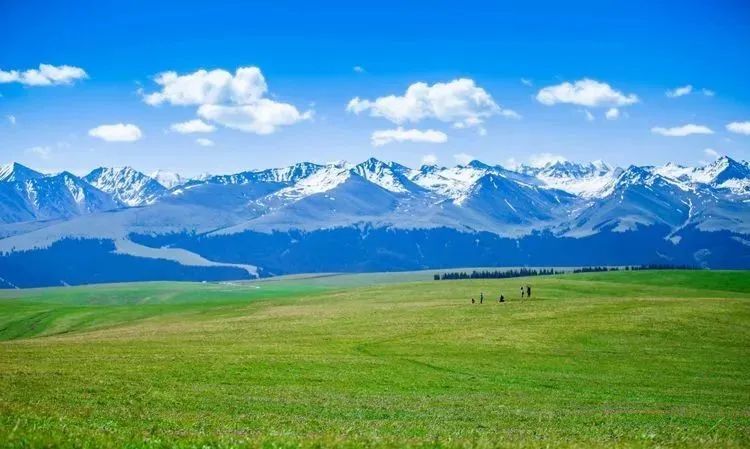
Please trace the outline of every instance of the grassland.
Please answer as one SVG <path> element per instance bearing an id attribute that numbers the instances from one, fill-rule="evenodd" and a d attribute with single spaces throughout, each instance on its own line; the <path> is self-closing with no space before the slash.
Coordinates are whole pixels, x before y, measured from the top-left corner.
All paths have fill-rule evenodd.
<path id="1" fill-rule="evenodd" d="M 431 281 L 431 273 L 394 276 L 337 276 L 291 279 L 234 285 L 218 284 L 149 283 L 0 292 L 0 447 L 405 447 L 750 447 L 750 275 L 746 272 L 663 272 L 604 273 L 503 280 Z M 522 301 L 517 297 L 518 286 L 527 282 L 533 286 L 534 299 Z M 488 300 L 482 305 L 469 303 L 481 290 Z M 501 291 L 511 300 L 503 304 L 492 301 Z"/>

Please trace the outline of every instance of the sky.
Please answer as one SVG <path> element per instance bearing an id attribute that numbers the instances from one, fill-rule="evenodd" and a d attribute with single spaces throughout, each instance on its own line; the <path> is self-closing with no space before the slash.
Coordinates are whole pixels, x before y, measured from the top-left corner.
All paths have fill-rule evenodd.
<path id="1" fill-rule="evenodd" d="M 267 1 L 91 2 L 77 8 L 63 2 L 0 1 L 0 162 L 16 161 L 43 171 L 69 170 L 80 175 L 98 166 L 131 166 L 147 173 L 161 168 L 190 176 L 283 166 L 296 162 L 360 161 L 372 156 L 416 167 L 424 163 L 452 165 L 473 159 L 508 166 L 524 163 L 540 164 L 562 158 L 575 161 L 603 160 L 613 165 L 703 164 L 721 155 L 748 160 L 750 151 L 750 1 L 617 2 L 450 2 L 446 1 L 312 2 Z"/>

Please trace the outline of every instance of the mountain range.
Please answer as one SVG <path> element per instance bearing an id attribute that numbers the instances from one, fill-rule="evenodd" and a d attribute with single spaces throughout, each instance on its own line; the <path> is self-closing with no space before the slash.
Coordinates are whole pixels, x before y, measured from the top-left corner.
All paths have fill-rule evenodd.
<path id="1" fill-rule="evenodd" d="M 18 287 L 148 279 L 217 280 L 300 272 L 391 270 L 465 266 L 671 263 L 715 267 L 750 267 L 750 165 L 724 156 L 702 167 L 684 167 L 679 165 L 614 167 L 600 161 L 582 164 L 566 161 L 511 169 L 476 161 L 453 167 L 426 165 L 416 169 L 372 158 L 357 164 L 339 162 L 327 164 L 299 163 L 287 167 L 189 178 L 163 170 L 147 175 L 129 167 L 99 167 L 81 178 L 70 173 L 44 174 L 16 163 L 0 166 L 0 286 Z"/>

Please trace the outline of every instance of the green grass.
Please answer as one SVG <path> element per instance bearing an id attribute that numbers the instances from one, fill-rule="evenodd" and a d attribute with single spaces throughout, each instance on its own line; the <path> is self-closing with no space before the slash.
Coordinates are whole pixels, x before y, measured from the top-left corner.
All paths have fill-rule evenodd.
<path id="1" fill-rule="evenodd" d="M 151 283 L 0 292 L 0 446 L 5 447 L 481 447 L 750 447 L 750 276 L 747 272 L 645 271 L 587 274 L 503 280 L 431 281 L 431 273 L 294 278 L 233 285 L 219 284 Z M 533 285 L 534 299 L 520 302 L 516 293 L 523 282 Z M 469 303 L 482 290 L 489 301 L 480 306 Z M 503 305 L 492 300 L 501 290 L 511 300 Z"/>

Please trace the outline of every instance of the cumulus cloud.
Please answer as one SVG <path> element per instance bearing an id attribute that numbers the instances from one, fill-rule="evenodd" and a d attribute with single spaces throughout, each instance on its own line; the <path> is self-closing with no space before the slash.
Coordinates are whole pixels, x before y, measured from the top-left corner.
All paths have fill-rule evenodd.
<path id="1" fill-rule="evenodd" d="M 144 101 L 151 105 L 159 105 L 165 103 L 176 105 L 195 105 L 228 103 L 237 104 L 249 104 L 263 97 L 267 91 L 267 84 L 259 68 L 255 67 L 239 67 L 234 74 L 222 69 L 217 69 L 209 71 L 202 69 L 186 75 L 179 75 L 173 71 L 163 72 L 157 75 L 154 80 L 161 87 L 161 91 L 144 95 Z"/>
<path id="2" fill-rule="evenodd" d="M 301 113 L 292 105 L 267 99 L 260 99 L 249 105 L 231 106 L 208 104 L 202 105 L 198 110 L 198 116 L 232 129 L 264 135 L 270 134 L 276 131 L 279 127 L 291 125 L 304 120 L 311 119 L 312 111 Z"/>
<path id="3" fill-rule="evenodd" d="M 732 122 L 726 125 L 726 129 L 731 132 L 746 135 L 750 135 L 750 121 L 746 121 L 742 122 Z"/>
<path id="4" fill-rule="evenodd" d="M 709 128 L 703 125 L 687 124 L 685 125 L 670 128 L 658 127 L 654 127 L 651 129 L 652 133 L 672 137 L 682 137 L 695 134 L 713 134 L 713 131 Z"/>
<path id="5" fill-rule="evenodd" d="M 427 154 L 423 156 L 422 155 L 421 161 L 422 165 L 436 165 L 438 161 L 438 157 L 434 154 Z"/>
<path id="6" fill-rule="evenodd" d="M 617 120 L 620 116 L 620 110 L 617 108 L 611 108 L 609 109 L 608 109 L 605 115 L 606 119 L 611 120 Z"/>
<path id="7" fill-rule="evenodd" d="M 718 152 L 711 148 L 707 148 L 703 150 L 705 155 L 710 157 L 716 159 L 720 157 L 720 155 Z"/>
<path id="8" fill-rule="evenodd" d="M 558 154 L 548 153 L 543 153 L 533 154 L 528 157 L 529 165 L 533 167 L 540 168 L 545 166 L 549 164 L 553 164 L 559 162 L 564 162 L 568 160 L 563 156 Z"/>
<path id="9" fill-rule="evenodd" d="M 172 131 L 177 132 L 182 134 L 201 133 L 210 133 L 216 130 L 215 126 L 209 124 L 199 119 L 194 119 L 185 122 L 177 123 L 171 125 L 170 128 Z"/>
<path id="10" fill-rule="evenodd" d="M 430 129 L 426 130 L 412 129 L 406 129 L 399 127 L 395 129 L 385 130 L 379 130 L 372 133 L 371 142 L 373 146 L 382 146 L 394 142 L 436 143 L 445 143 L 448 138 L 446 134 L 440 131 Z"/>
<path id="11" fill-rule="evenodd" d="M 444 83 L 437 83 L 430 85 L 423 82 L 418 82 L 409 86 L 404 94 L 400 96 L 394 95 L 380 97 L 374 100 L 363 99 L 356 97 L 348 103 L 346 110 L 357 115 L 368 111 L 370 116 L 381 117 L 399 125 L 409 122 L 416 123 L 424 119 L 435 119 L 452 124 L 457 127 L 465 127 L 476 126 L 482 123 L 486 118 L 504 111 L 483 88 L 477 86 L 473 80 L 463 78 Z M 507 114 L 515 114 L 511 111 Z"/>
<path id="12" fill-rule="evenodd" d="M 35 155 L 41 159 L 46 160 L 50 158 L 53 149 L 49 146 L 34 146 L 25 150 L 25 153 Z"/>
<path id="13" fill-rule="evenodd" d="M 671 98 L 675 98 L 683 96 L 688 95 L 693 91 L 693 85 L 687 85 L 685 86 L 679 87 L 666 91 L 666 96 Z"/>
<path id="14" fill-rule="evenodd" d="M 454 154 L 453 157 L 456 161 L 458 163 L 462 165 L 465 165 L 469 163 L 475 159 L 476 158 L 472 155 L 465 153 L 457 153 L 459 154 Z"/>
<path id="15" fill-rule="evenodd" d="M 208 71 L 203 69 L 189 74 L 180 75 L 173 71 L 164 72 L 156 76 L 155 82 L 162 87 L 160 91 L 144 95 L 143 100 L 153 106 L 164 104 L 183 106 L 191 105 L 199 106 L 197 112 L 201 118 L 232 129 L 259 134 L 271 134 L 282 126 L 287 126 L 312 117 L 312 111 L 301 112 L 293 105 L 266 98 L 268 88 L 265 79 L 259 67 L 239 67 L 234 74 L 222 69 Z"/>
<path id="16" fill-rule="evenodd" d="M 5 71 L 0 69 L 0 83 L 12 83 L 16 82 L 28 86 L 46 86 L 71 84 L 78 80 L 84 79 L 88 78 L 88 74 L 81 68 L 67 65 L 56 66 L 48 64 L 40 64 L 38 69 L 30 69 L 21 71 L 15 70 Z"/>
<path id="17" fill-rule="evenodd" d="M 198 138 L 197 140 L 196 138 L 196 143 L 201 146 L 207 147 L 212 146 L 214 146 L 214 142 L 212 140 L 205 138 Z"/>
<path id="18" fill-rule="evenodd" d="M 88 134 L 93 137 L 99 138 L 108 142 L 133 142 L 139 140 L 142 136 L 142 132 L 136 125 L 119 123 L 117 124 L 105 125 L 101 125 L 88 131 Z"/>
<path id="19" fill-rule="evenodd" d="M 618 107 L 631 105 L 639 102 L 639 98 L 634 94 L 625 94 L 611 87 L 609 84 L 590 79 L 582 79 L 573 83 L 567 82 L 542 88 L 537 94 L 536 98 L 540 103 L 550 106 L 557 104 L 571 104 L 589 107 Z"/>

